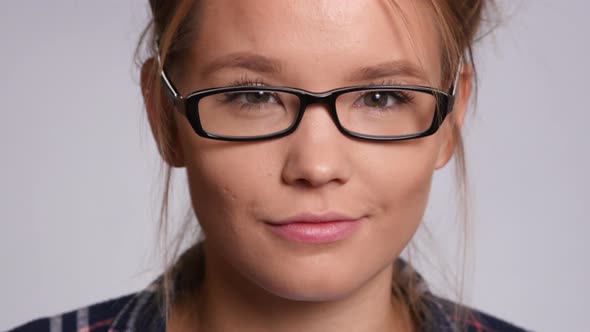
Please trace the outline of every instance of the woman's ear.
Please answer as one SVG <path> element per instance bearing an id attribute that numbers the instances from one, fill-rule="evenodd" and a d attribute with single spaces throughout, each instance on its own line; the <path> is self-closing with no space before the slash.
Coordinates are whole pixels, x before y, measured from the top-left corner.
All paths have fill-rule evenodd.
<path id="1" fill-rule="evenodd" d="M 444 138 L 436 163 L 436 169 L 439 169 L 446 165 L 451 158 L 455 150 L 457 143 L 458 135 L 461 131 L 472 93 L 473 85 L 473 66 L 470 64 L 464 64 L 460 73 L 453 109 L 446 122 L 446 127 L 443 134 Z"/>
<path id="2" fill-rule="evenodd" d="M 174 106 L 167 100 L 167 96 L 161 85 L 154 84 L 155 80 L 160 77 L 154 74 L 158 67 L 154 58 L 150 58 L 141 66 L 141 87 L 145 108 L 152 133 L 161 156 L 165 162 L 174 167 L 184 167 L 184 159 L 175 121 L 173 117 L 175 113 Z M 172 144 L 163 146 L 160 143 L 160 128 L 165 128 L 163 127 L 168 126 L 167 130 L 169 130 L 172 136 Z M 168 124 L 161 124 L 162 118 L 160 112 L 170 112 L 171 116 Z M 160 88 L 155 91 L 155 86 L 159 86 Z M 155 106 L 158 100 L 160 107 Z M 158 99 L 154 94 L 159 93 Z"/>

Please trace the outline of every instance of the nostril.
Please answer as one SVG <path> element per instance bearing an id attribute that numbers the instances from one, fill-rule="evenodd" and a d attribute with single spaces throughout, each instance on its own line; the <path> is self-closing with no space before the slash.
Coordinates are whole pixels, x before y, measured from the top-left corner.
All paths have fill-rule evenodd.
<path id="1" fill-rule="evenodd" d="M 298 178 L 300 179 L 296 179 L 294 184 L 298 187 L 312 187 L 312 183 L 308 180 L 303 178 Z"/>
<path id="2" fill-rule="evenodd" d="M 295 187 L 304 188 L 318 188 L 333 183 L 346 183 L 350 175 L 347 166 L 342 163 L 335 160 L 320 160 L 320 158 L 314 158 L 315 161 L 301 159 L 296 161 L 293 160 L 285 165 L 283 172 L 283 181 L 287 184 Z"/>

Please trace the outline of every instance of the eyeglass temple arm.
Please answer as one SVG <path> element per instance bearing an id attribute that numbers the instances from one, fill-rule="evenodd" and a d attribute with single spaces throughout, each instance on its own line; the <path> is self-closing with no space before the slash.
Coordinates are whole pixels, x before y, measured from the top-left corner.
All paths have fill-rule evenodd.
<path id="1" fill-rule="evenodd" d="M 179 106 L 178 110 L 182 113 L 184 113 L 184 109 L 183 104 L 184 98 L 180 94 L 174 85 L 170 80 L 167 75 L 162 64 L 162 60 L 160 58 L 160 54 L 158 54 L 156 58 L 158 62 L 158 68 L 163 68 L 160 72 L 160 76 L 162 79 L 162 81 L 166 87 L 169 94 L 173 101 L 175 106 Z"/>
<path id="2" fill-rule="evenodd" d="M 462 70 L 463 65 L 463 61 L 462 57 L 459 61 L 459 62 L 453 83 L 451 90 L 451 94 L 453 97 L 456 96 L 457 88 Z"/>
<path id="3" fill-rule="evenodd" d="M 182 99 L 182 97 L 179 92 L 169 79 L 162 65 L 160 56 L 158 53 L 157 57 L 158 67 L 162 68 L 160 74 L 162 80 L 167 88 L 169 92 L 172 96 L 175 102 L 175 104 L 178 99 Z"/>
<path id="4" fill-rule="evenodd" d="M 450 113 L 453 110 L 458 86 L 460 77 L 462 71 L 463 63 L 463 58 L 460 58 L 459 62 L 453 83 L 451 89 L 446 113 Z"/>

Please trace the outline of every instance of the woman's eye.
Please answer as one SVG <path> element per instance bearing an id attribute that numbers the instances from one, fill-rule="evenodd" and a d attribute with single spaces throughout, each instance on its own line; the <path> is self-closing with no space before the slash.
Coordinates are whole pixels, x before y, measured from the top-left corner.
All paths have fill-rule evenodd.
<path id="1" fill-rule="evenodd" d="M 281 98 L 277 92 L 250 90 L 252 91 L 240 91 L 225 93 L 223 93 L 218 101 L 225 109 L 238 110 L 255 110 L 259 111 L 263 110 L 267 111 L 276 110 L 283 106 Z"/>
<path id="2" fill-rule="evenodd" d="M 389 107 L 393 105 L 399 100 L 389 92 L 372 92 L 364 95 L 363 100 L 364 105 L 371 107 L 382 108 Z"/>
<path id="3" fill-rule="evenodd" d="M 271 97 L 270 93 L 264 92 L 254 92 L 252 93 L 248 93 L 246 96 L 246 101 L 247 99 L 249 103 L 255 103 L 253 104 L 262 103 L 268 103 L 272 96 Z"/>
<path id="4" fill-rule="evenodd" d="M 244 92 L 226 93 L 224 98 L 226 102 L 236 102 L 242 104 L 258 105 L 263 104 L 276 104 L 280 103 L 279 98 L 272 93 L 263 91 L 254 91 L 250 92 Z"/>

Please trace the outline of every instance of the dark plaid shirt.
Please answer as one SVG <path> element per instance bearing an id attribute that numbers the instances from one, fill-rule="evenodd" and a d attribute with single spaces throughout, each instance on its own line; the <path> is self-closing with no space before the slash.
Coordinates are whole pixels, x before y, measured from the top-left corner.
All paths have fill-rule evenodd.
<path id="1" fill-rule="evenodd" d="M 62 314 L 35 320 L 7 332 L 165 332 L 165 321 L 162 302 L 162 277 L 159 277 L 142 291 L 95 304 Z M 456 319 L 456 304 L 431 294 L 421 276 L 402 260 L 398 258 L 396 265 L 400 272 L 402 278 L 417 280 L 417 289 L 421 289 L 430 314 L 426 325 L 422 328 L 421 332 L 457 332 L 461 331 L 474 332 L 520 332 L 524 330 L 486 314 L 470 309 L 471 315 L 465 316 L 471 318 Z"/>

